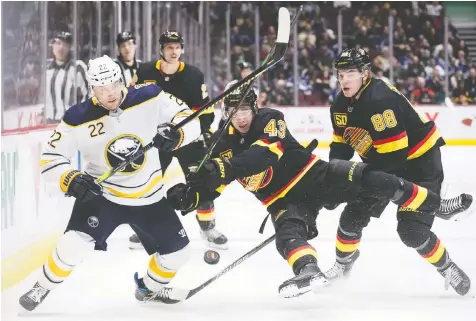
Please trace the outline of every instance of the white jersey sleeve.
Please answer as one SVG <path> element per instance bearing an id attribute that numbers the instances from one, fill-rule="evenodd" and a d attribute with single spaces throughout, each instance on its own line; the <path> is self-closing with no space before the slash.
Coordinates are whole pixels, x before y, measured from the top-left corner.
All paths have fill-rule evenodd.
<path id="1" fill-rule="evenodd" d="M 185 103 L 171 94 L 165 92 L 161 92 L 158 97 L 158 105 L 159 123 L 170 123 L 177 124 L 192 114 L 194 112 Z M 183 127 L 179 129 L 183 139 L 177 148 L 182 147 L 198 139 L 201 135 L 200 122 L 198 117 L 188 123 Z"/>
<path id="2" fill-rule="evenodd" d="M 71 159 L 77 149 L 76 140 L 74 134 L 74 129 L 62 121 L 55 129 L 47 142 L 43 143 L 43 151 L 41 156 L 40 165 L 41 172 L 44 176 L 47 182 L 58 182 L 60 187 L 62 186 L 63 179 L 67 174 L 73 170 L 71 163 Z"/>

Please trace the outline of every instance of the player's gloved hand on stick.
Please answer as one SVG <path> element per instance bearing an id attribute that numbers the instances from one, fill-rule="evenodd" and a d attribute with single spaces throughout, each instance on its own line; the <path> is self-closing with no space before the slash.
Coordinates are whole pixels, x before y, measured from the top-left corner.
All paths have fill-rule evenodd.
<path id="1" fill-rule="evenodd" d="M 206 190 L 200 190 L 192 188 L 182 183 L 180 183 L 170 188 L 167 192 L 167 198 L 174 209 L 182 211 L 182 215 L 185 215 L 195 210 L 199 205 L 202 202 L 213 199 Z"/>
<path id="2" fill-rule="evenodd" d="M 204 188 L 210 190 L 214 190 L 224 184 L 228 184 L 230 182 L 234 180 L 234 178 L 231 164 L 227 158 L 216 158 L 205 161 L 202 167 L 196 172 L 198 165 L 189 167 L 190 173 L 187 177 L 187 181 L 191 187 L 200 188 Z"/>
<path id="3" fill-rule="evenodd" d="M 209 131 L 203 132 L 203 136 L 205 141 L 205 145 L 208 146 L 210 146 L 212 142 L 211 140 L 213 133 L 212 129 L 207 130 Z"/>
<path id="4" fill-rule="evenodd" d="M 97 198 L 102 196 L 103 192 L 101 186 L 95 183 L 94 179 L 90 176 L 76 170 L 72 170 L 62 175 L 60 182 L 60 187 L 63 192 L 65 192 L 66 196 L 72 196 L 82 202 L 86 202 L 91 201 Z"/>
<path id="5" fill-rule="evenodd" d="M 156 135 L 153 139 L 153 143 L 154 147 L 155 147 L 161 151 L 165 152 L 169 152 L 174 150 L 178 148 L 181 144 L 184 136 L 183 131 L 181 128 L 177 130 L 174 129 L 174 125 L 171 123 L 165 123 L 158 126 Z"/>

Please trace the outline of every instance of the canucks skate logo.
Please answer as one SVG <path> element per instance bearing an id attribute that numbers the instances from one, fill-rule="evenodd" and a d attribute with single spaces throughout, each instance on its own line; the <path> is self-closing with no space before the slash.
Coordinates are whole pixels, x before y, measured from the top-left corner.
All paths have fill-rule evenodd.
<path id="1" fill-rule="evenodd" d="M 243 178 L 239 178 L 238 181 L 241 185 L 243 185 L 245 189 L 251 192 L 255 192 L 267 186 L 271 180 L 273 175 L 273 169 L 270 165 L 270 167 L 264 171 L 260 173 L 247 177 Z"/>
<path id="2" fill-rule="evenodd" d="M 116 166 L 129 157 L 139 151 L 144 145 L 140 138 L 134 135 L 130 134 L 126 134 L 114 138 L 107 144 L 105 153 L 105 157 L 107 165 L 111 168 Z M 125 167 L 120 173 L 125 174 L 132 174 L 138 171 L 142 168 L 145 163 L 146 159 L 146 155 L 144 154 L 133 162 Z"/>
<path id="3" fill-rule="evenodd" d="M 359 155 L 364 157 L 372 146 L 373 142 L 369 132 L 364 129 L 356 127 L 348 127 L 344 132 L 343 138 L 344 138 L 348 145 L 350 145 Z"/>

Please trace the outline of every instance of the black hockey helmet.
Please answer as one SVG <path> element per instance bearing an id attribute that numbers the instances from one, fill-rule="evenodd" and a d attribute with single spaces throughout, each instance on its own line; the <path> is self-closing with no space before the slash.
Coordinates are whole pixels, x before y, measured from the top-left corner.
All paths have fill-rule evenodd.
<path id="1" fill-rule="evenodd" d="M 347 69 L 357 69 L 361 72 L 366 69 L 369 69 L 371 65 L 370 57 L 364 49 L 351 48 L 349 49 L 344 49 L 337 57 L 334 62 L 334 70 Z"/>
<path id="2" fill-rule="evenodd" d="M 164 33 L 162 33 L 159 39 L 159 43 L 162 51 L 166 43 L 178 43 L 180 44 L 182 49 L 184 49 L 184 40 L 182 36 L 179 32 L 175 31 L 166 30 Z"/>
<path id="3" fill-rule="evenodd" d="M 242 89 L 237 89 L 231 94 L 224 98 L 223 113 L 225 117 L 229 117 L 228 113 L 228 109 L 236 107 L 242 98 L 243 94 Z M 245 106 L 250 106 L 254 114 L 256 114 L 258 110 L 257 105 L 257 96 L 254 90 L 252 89 L 248 91 L 242 103 L 244 107 Z"/>
<path id="4" fill-rule="evenodd" d="M 123 31 L 119 33 L 118 33 L 116 37 L 116 43 L 118 47 L 124 42 L 128 41 L 129 40 L 133 40 L 133 41 L 135 45 L 135 38 L 131 32 L 129 31 Z"/>
<path id="5" fill-rule="evenodd" d="M 60 40 L 70 45 L 72 45 L 73 40 L 72 35 L 70 32 L 64 31 L 58 31 L 60 32 L 56 32 L 51 42 L 52 43 L 57 42 L 55 41 Z"/>
<path id="6" fill-rule="evenodd" d="M 244 61 L 241 61 L 237 63 L 238 66 L 240 70 L 241 71 L 248 68 L 251 69 L 252 69 L 252 64 L 248 62 Z"/>

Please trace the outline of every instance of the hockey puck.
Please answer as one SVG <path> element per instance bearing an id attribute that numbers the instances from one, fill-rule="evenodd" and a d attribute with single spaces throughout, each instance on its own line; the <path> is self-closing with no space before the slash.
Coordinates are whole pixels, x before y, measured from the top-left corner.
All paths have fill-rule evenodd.
<path id="1" fill-rule="evenodd" d="M 220 256 L 218 252 L 211 250 L 207 250 L 204 255 L 204 261 L 209 264 L 216 264 L 219 262 Z"/>

